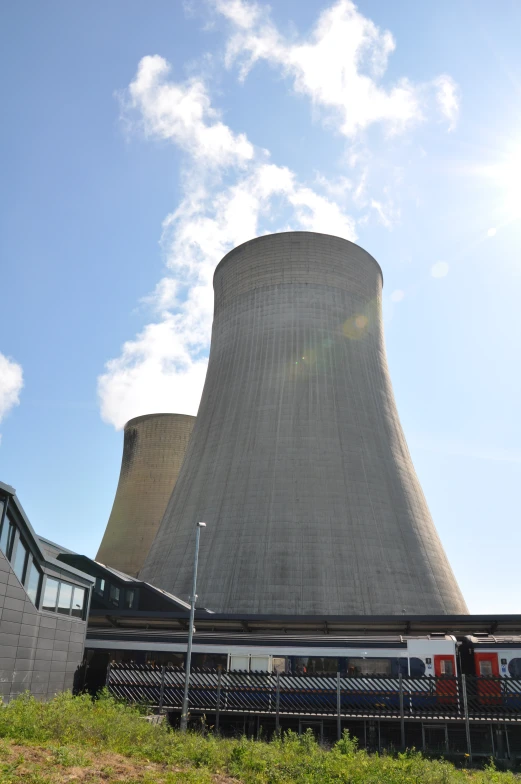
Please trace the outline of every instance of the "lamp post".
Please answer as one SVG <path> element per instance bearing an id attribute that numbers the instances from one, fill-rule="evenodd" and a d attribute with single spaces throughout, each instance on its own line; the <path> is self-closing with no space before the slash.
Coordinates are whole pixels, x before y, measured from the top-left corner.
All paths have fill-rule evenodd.
<path id="1" fill-rule="evenodd" d="M 196 592 L 199 544 L 201 528 L 207 527 L 205 522 L 198 522 L 196 529 L 196 541 L 194 562 L 193 577 L 192 594 L 190 598 L 190 614 L 185 675 L 185 682 L 180 725 L 181 732 L 185 732 L 187 728 L 188 710 L 188 703 L 189 685 L 191 665 L 192 641 L 194 629 L 194 620 L 195 606 L 197 597 Z"/>

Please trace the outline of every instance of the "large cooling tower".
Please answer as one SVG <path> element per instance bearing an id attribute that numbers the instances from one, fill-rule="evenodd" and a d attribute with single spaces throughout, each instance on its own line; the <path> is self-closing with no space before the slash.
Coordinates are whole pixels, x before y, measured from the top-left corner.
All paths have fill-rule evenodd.
<path id="1" fill-rule="evenodd" d="M 125 424 L 123 454 L 119 481 L 110 517 L 95 560 L 133 576 L 138 574 L 155 536 L 176 482 L 186 451 L 195 420 L 193 416 L 174 414 L 152 414 L 134 418 Z"/>
<path id="2" fill-rule="evenodd" d="M 198 604 L 218 612 L 300 614 L 455 614 L 468 612 L 439 539 L 411 461 L 398 416 L 386 361 L 381 313 L 382 273 L 376 261 L 360 247 L 337 237 L 305 232 L 290 232 L 256 238 L 229 252 L 219 264 L 214 275 L 215 309 L 208 373 L 194 431 L 178 481 L 140 577 L 185 599 L 190 594 L 196 522 L 203 521 L 198 581 Z"/>

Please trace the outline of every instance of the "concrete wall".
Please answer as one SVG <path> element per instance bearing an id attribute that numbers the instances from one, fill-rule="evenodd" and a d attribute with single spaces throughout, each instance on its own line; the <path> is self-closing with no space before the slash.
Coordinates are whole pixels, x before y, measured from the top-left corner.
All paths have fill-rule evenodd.
<path id="1" fill-rule="evenodd" d="M 195 420 L 193 416 L 174 414 L 151 414 L 132 419 L 125 425 L 123 454 L 120 476 L 111 514 L 95 560 L 133 576 L 137 576 L 155 536 L 176 482 L 186 451 Z"/>
<path id="2" fill-rule="evenodd" d="M 398 417 L 386 360 L 381 312 L 382 276 L 378 264 L 365 250 L 340 238 L 305 232 L 293 232 L 257 238 L 233 250 L 221 262 L 214 275 L 215 309 L 209 366 L 198 417 L 181 473 L 140 577 L 185 599 L 190 593 L 196 521 L 208 523 L 202 534 L 197 604 L 219 612 L 303 614 L 459 614 L 468 612 L 431 518 L 409 454 Z"/>
<path id="3" fill-rule="evenodd" d="M 39 611 L 30 600 L 4 555 L 0 551 L 0 696 L 5 701 L 28 690 L 37 697 L 50 698 L 57 692 L 72 688 L 76 669 L 82 660 L 86 628 L 86 622 L 75 618 L 59 616 L 54 613 Z"/>

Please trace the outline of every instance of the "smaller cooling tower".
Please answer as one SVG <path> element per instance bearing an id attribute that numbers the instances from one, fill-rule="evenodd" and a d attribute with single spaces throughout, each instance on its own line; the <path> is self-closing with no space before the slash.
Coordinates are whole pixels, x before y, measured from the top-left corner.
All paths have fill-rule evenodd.
<path id="1" fill-rule="evenodd" d="M 119 481 L 111 513 L 96 559 L 106 565 L 136 577 L 152 544 L 178 477 L 195 421 L 195 417 L 177 414 L 149 414 L 132 419 L 125 425 L 123 454 Z"/>

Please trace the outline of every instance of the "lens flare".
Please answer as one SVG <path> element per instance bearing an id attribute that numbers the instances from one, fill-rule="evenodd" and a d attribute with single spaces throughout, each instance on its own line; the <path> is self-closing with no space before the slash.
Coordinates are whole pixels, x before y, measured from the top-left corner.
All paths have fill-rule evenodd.
<path id="1" fill-rule="evenodd" d="M 344 322 L 342 329 L 344 336 L 350 339 L 354 340 L 362 338 L 366 333 L 369 322 L 369 318 L 364 314 L 356 314 Z"/>

